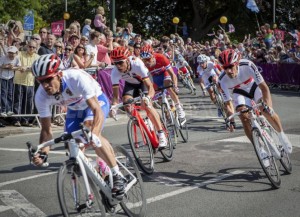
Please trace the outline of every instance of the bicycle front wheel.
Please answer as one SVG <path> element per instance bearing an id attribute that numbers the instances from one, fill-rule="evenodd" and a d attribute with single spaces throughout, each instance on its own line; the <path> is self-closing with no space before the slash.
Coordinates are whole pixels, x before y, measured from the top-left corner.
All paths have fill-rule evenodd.
<path id="1" fill-rule="evenodd" d="M 175 116 L 175 121 L 177 121 L 177 125 L 179 126 L 179 132 L 181 136 L 184 143 L 187 143 L 188 141 L 188 136 L 189 138 L 188 131 L 188 126 L 186 117 L 184 120 L 179 120 L 178 116 L 177 111 L 174 112 Z"/>
<path id="2" fill-rule="evenodd" d="M 154 170 L 154 159 L 152 145 L 147 135 L 141 126 L 139 126 L 138 122 L 135 120 L 129 119 L 127 127 L 128 136 L 131 149 L 133 153 L 134 158 L 135 158 L 137 163 L 143 171 L 147 174 L 152 174 Z"/>
<path id="3" fill-rule="evenodd" d="M 214 94 L 215 92 L 216 101 L 218 108 L 219 108 L 224 119 L 226 119 L 227 116 L 226 113 L 224 101 L 218 89 L 216 88 L 218 87 L 214 87 Z"/>
<path id="4" fill-rule="evenodd" d="M 174 148 L 173 139 L 172 141 L 171 136 L 167 128 L 167 126 L 165 122 L 162 118 L 160 118 L 163 130 L 168 141 L 168 143 L 167 145 L 164 149 L 160 149 L 160 151 L 162 155 L 166 161 L 171 161 L 173 158 L 173 154 Z"/>
<path id="5" fill-rule="evenodd" d="M 147 206 L 145 193 L 143 181 L 140 173 L 137 166 L 134 161 L 126 150 L 122 146 L 118 146 L 114 148 L 114 149 L 117 162 L 121 172 L 127 180 L 127 183 L 129 183 L 134 179 L 132 178 L 136 178 L 136 182 L 131 187 L 125 194 L 120 204 L 124 211 L 128 216 L 135 217 L 141 217 L 146 216 L 146 206 Z"/>
<path id="6" fill-rule="evenodd" d="M 281 180 L 275 157 L 272 154 L 268 146 L 265 142 L 260 132 L 257 128 L 252 129 L 252 134 L 254 149 L 258 158 L 260 164 L 267 177 L 271 183 L 274 188 L 279 188 L 281 183 Z M 264 150 L 267 156 L 262 156 L 262 150 Z"/>
<path id="7" fill-rule="evenodd" d="M 102 217 L 106 216 L 105 208 L 102 203 L 101 196 L 99 190 L 91 179 L 89 177 L 88 179 L 92 195 L 87 196 L 85 185 L 80 169 L 79 165 L 74 161 L 68 160 L 60 167 L 57 178 L 57 189 L 59 200 L 60 205 L 62 212 L 65 217 L 74 216 L 93 216 Z M 95 197 L 92 205 L 89 209 L 86 205 L 87 199 Z"/>
<path id="8" fill-rule="evenodd" d="M 170 135 L 171 139 L 173 141 L 174 147 L 177 143 L 177 133 L 174 121 L 175 118 L 171 110 L 169 109 L 168 108 L 166 103 L 163 103 L 161 107 L 162 115 L 162 120 L 166 125 L 166 127 Z"/>

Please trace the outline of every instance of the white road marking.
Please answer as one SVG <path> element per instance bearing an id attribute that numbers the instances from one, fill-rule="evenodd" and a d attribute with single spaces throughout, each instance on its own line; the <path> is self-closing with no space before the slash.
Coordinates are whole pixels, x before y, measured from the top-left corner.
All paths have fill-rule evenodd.
<path id="1" fill-rule="evenodd" d="M 245 143 L 249 143 L 249 141 L 247 137 L 245 136 L 241 136 L 239 137 L 229 138 L 225 139 L 217 140 L 217 142 L 232 142 Z M 286 134 L 290 141 L 294 147 L 300 147 L 300 135 L 294 134 Z"/>
<path id="2" fill-rule="evenodd" d="M 19 217 L 44 217 L 48 216 L 39 209 L 28 201 L 25 197 L 18 192 L 14 190 L 3 190 L 1 191 L 0 192 L 0 199 L 3 203 L 7 205 L 7 209 L 6 210 L 9 208 L 13 210 Z M 0 208 L 0 212 L 5 211 L 5 207 L 4 209 L 2 205 Z"/>

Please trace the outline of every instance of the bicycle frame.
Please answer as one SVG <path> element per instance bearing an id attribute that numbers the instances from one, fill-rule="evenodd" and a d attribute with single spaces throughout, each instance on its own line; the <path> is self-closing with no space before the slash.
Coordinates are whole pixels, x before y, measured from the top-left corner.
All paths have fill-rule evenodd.
<path id="1" fill-rule="evenodd" d="M 84 183 L 86 190 L 86 196 L 87 200 L 86 204 L 89 208 L 92 204 L 92 195 L 90 187 L 88 180 L 88 176 L 92 179 L 110 201 L 110 204 L 113 205 L 120 203 L 120 201 L 112 197 L 111 191 L 113 184 L 111 170 L 109 176 L 109 181 L 110 185 L 107 184 L 87 158 L 84 154 L 80 149 L 78 144 L 74 139 L 83 134 L 83 130 L 73 131 L 70 138 L 70 134 L 66 134 L 66 136 L 62 135 L 61 137 L 54 139 L 48 141 L 37 146 L 37 150 L 35 154 L 41 149 L 45 147 L 51 146 L 62 141 L 68 141 L 69 151 L 69 160 L 75 160 L 78 164 L 83 177 Z M 137 182 L 137 178 L 116 158 L 118 165 L 126 170 L 131 177 L 130 181 L 127 185 L 125 189 L 125 193 Z"/>
<path id="2" fill-rule="evenodd" d="M 143 126 L 142 127 L 146 132 L 151 142 L 153 148 L 158 148 L 159 143 L 155 130 L 151 130 L 149 129 L 138 111 L 141 110 L 145 110 L 141 107 L 143 106 L 139 106 L 132 104 L 134 105 L 130 105 L 130 109 L 131 115 L 134 119 L 135 118 L 138 123 L 139 126 Z M 134 134 L 135 138 L 133 138 L 137 141 L 136 125 L 134 125 Z M 146 144 L 146 139 L 143 133 L 142 132 L 143 139 Z"/>

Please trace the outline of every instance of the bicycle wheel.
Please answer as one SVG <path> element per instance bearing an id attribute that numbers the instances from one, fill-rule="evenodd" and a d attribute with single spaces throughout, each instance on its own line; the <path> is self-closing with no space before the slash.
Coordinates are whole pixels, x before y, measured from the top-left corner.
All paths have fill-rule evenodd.
<path id="1" fill-rule="evenodd" d="M 60 167 L 57 178 L 57 189 L 59 200 L 60 205 L 62 212 L 65 217 L 74 216 L 99 216 L 103 217 L 106 216 L 105 208 L 102 203 L 101 196 L 99 190 L 91 179 L 89 177 L 88 179 L 91 191 L 94 197 L 94 202 L 91 208 L 87 208 L 86 205 L 87 198 L 86 194 L 86 190 L 84 182 L 79 166 L 73 160 L 68 160 Z"/>
<path id="2" fill-rule="evenodd" d="M 194 89 L 192 84 L 190 80 L 187 78 L 187 82 L 188 88 L 189 89 L 191 94 L 194 95 L 196 95 L 196 93 L 195 89 Z"/>
<path id="3" fill-rule="evenodd" d="M 275 158 L 272 154 L 267 144 L 265 143 L 263 138 L 260 132 L 257 128 L 252 129 L 252 133 L 254 149 L 258 158 L 260 164 L 267 177 L 271 183 L 273 187 L 277 189 L 278 188 L 280 187 L 281 181 L 280 175 L 278 169 Z M 264 149 L 267 154 L 267 159 L 269 160 L 269 164 L 270 165 L 266 166 L 263 161 L 264 160 L 261 155 L 261 150 Z"/>
<path id="4" fill-rule="evenodd" d="M 130 156 L 128 152 L 122 147 L 118 146 L 114 148 L 115 154 L 120 170 L 124 176 L 127 180 L 127 184 L 128 183 L 133 179 L 132 175 L 134 175 L 137 180 L 135 184 L 126 192 L 120 204 L 124 211 L 128 216 L 135 217 L 141 217 L 146 216 L 146 206 L 147 206 L 145 193 L 144 188 L 144 186 L 142 178 L 137 166 L 134 161 Z"/>
<path id="5" fill-rule="evenodd" d="M 187 143 L 188 141 L 188 136 L 189 138 L 188 131 L 188 126 L 186 118 L 180 122 L 179 118 L 178 117 L 177 111 L 176 110 L 174 111 L 175 121 L 177 121 L 177 125 L 179 126 L 179 132 L 182 138 L 184 143 Z"/>
<path id="6" fill-rule="evenodd" d="M 168 131 L 173 142 L 174 146 L 176 146 L 177 142 L 177 137 L 178 137 L 174 121 L 174 115 L 168 108 L 166 103 L 163 103 L 161 107 L 162 115 L 162 119 L 165 124 L 166 122 L 166 127 Z"/>
<path id="7" fill-rule="evenodd" d="M 219 91 L 215 85 L 214 87 L 214 91 L 216 99 L 216 101 L 218 108 L 219 108 L 224 119 L 226 119 L 227 116 L 226 113 L 224 101 Z"/>
<path id="8" fill-rule="evenodd" d="M 166 161 L 171 161 L 173 158 L 173 152 L 174 148 L 173 139 L 172 141 L 171 136 L 167 128 L 167 126 L 165 122 L 162 118 L 160 118 L 163 129 L 163 130 L 168 141 L 168 145 L 163 149 L 160 149 L 160 151 L 162 155 Z"/>
<path id="9" fill-rule="evenodd" d="M 148 137 L 147 133 L 145 133 L 144 129 L 140 126 L 136 120 L 129 119 L 127 127 L 128 137 L 131 149 L 133 153 L 134 158 L 135 158 L 137 163 L 142 170 L 147 174 L 152 174 L 154 170 L 154 159 L 152 145 Z"/>
<path id="10" fill-rule="evenodd" d="M 270 132 L 271 136 L 279 150 L 281 154 L 281 156 L 280 160 L 279 160 L 281 164 L 284 168 L 286 172 L 286 173 L 291 174 L 292 172 L 292 164 L 288 153 L 286 153 L 282 146 L 280 141 L 278 137 L 278 134 L 273 127 L 271 127 L 269 123 L 266 121 L 269 126 L 269 128 L 268 128 Z"/>

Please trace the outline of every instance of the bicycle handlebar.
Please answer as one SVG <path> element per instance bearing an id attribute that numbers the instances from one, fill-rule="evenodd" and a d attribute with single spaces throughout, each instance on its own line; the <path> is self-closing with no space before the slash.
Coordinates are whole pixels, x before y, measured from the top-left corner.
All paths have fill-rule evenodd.
<path id="1" fill-rule="evenodd" d="M 248 107 L 242 110 L 231 115 L 226 119 L 229 120 L 235 117 L 235 116 L 239 116 L 240 114 L 248 112 L 257 108 L 260 106 L 262 106 L 265 104 L 263 102 L 259 103 L 255 105 L 252 107 Z"/>

